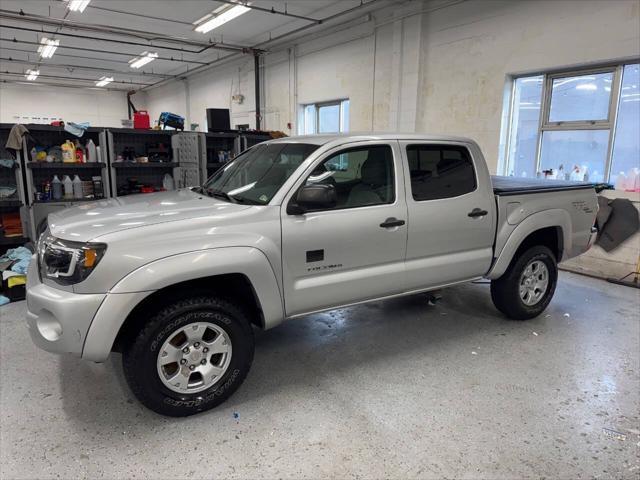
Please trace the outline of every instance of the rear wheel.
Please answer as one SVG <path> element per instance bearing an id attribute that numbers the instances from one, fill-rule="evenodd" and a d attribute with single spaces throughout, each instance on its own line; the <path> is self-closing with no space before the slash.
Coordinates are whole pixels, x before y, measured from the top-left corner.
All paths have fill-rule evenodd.
<path id="1" fill-rule="evenodd" d="M 535 246 L 521 253 L 512 263 L 502 277 L 491 282 L 491 294 L 492 300 L 497 309 L 511 319 L 518 320 L 524 320 L 536 317 L 546 309 L 554 294 L 558 275 L 556 259 L 551 250 L 543 246 Z"/>
<path id="2" fill-rule="evenodd" d="M 126 379 L 133 393 L 145 406 L 158 413 L 170 416 L 186 416 L 213 408 L 223 402 L 240 386 L 247 374 L 252 363 L 254 348 L 252 327 L 240 308 L 227 300 L 207 297 L 195 297 L 176 301 L 156 313 L 123 351 L 123 366 Z"/>

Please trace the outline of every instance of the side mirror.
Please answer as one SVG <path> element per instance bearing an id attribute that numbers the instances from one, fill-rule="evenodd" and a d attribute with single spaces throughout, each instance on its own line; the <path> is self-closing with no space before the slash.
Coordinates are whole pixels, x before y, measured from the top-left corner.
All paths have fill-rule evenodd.
<path id="1" fill-rule="evenodd" d="M 304 185 L 300 190 L 299 190 L 294 203 L 290 203 L 287 210 L 288 214 L 298 215 L 310 210 L 317 210 L 334 208 L 337 203 L 337 195 L 334 185 L 316 184 Z"/>

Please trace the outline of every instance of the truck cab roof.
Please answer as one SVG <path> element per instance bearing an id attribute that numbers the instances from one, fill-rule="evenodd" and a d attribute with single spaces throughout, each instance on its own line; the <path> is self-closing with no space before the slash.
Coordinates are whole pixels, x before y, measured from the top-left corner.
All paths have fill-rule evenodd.
<path id="1" fill-rule="evenodd" d="M 455 136 L 412 133 L 351 132 L 349 133 L 304 135 L 280 138 L 269 141 L 269 143 L 290 143 L 290 142 L 320 145 L 325 145 L 330 143 L 339 144 L 349 143 L 357 141 L 381 140 L 437 141 L 454 142 L 475 143 L 470 138 Z"/>

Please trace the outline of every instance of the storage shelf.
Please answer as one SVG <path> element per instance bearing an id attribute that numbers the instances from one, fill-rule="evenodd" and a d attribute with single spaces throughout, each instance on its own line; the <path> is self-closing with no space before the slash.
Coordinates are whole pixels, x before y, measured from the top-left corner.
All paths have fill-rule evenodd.
<path id="1" fill-rule="evenodd" d="M 0 245 L 5 245 L 14 246 L 23 245 L 30 241 L 28 238 L 21 236 L 17 236 L 7 237 L 3 235 L 0 235 Z"/>
<path id="2" fill-rule="evenodd" d="M 179 164 L 176 162 L 147 162 L 143 163 L 137 162 L 115 162 L 111 164 L 115 168 L 173 168 L 178 167 Z"/>
<path id="3" fill-rule="evenodd" d="M 138 134 L 147 135 L 173 135 L 179 131 L 173 130 L 161 130 L 125 128 L 108 128 L 107 130 L 115 134 L 127 134 L 140 135 Z"/>
<path id="4" fill-rule="evenodd" d="M 102 162 L 74 163 L 50 162 L 30 162 L 26 164 L 28 169 L 47 169 L 51 170 L 66 169 L 100 169 L 106 167 L 106 163 Z"/>

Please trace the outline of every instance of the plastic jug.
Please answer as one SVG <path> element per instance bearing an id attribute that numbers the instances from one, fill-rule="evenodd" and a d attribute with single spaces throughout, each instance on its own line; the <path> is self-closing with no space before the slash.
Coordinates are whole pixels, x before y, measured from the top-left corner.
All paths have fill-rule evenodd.
<path id="1" fill-rule="evenodd" d="M 71 141 L 67 140 L 61 147 L 62 153 L 62 161 L 65 163 L 75 163 L 75 146 Z"/>
<path id="2" fill-rule="evenodd" d="M 86 144 L 86 152 L 87 156 L 86 161 L 89 162 L 96 162 L 98 161 L 97 156 L 97 150 L 96 146 L 92 140 L 93 139 L 89 139 Z"/>
<path id="3" fill-rule="evenodd" d="M 75 175 L 72 183 L 73 185 L 73 195 L 75 199 L 82 199 L 83 197 L 83 191 L 82 182 L 78 175 Z"/>
<path id="4" fill-rule="evenodd" d="M 163 186 L 164 190 L 169 191 L 174 190 L 174 182 L 172 176 L 168 174 L 165 174 L 163 178 Z"/>
<path id="5" fill-rule="evenodd" d="M 62 183 L 58 177 L 57 175 L 54 175 L 53 181 L 51 182 L 51 186 L 52 196 L 53 200 L 59 200 L 62 198 L 63 194 L 63 187 Z"/>
<path id="6" fill-rule="evenodd" d="M 73 191 L 73 183 L 69 176 L 65 175 L 63 178 L 64 194 L 64 198 L 67 199 L 73 199 L 74 192 Z"/>

